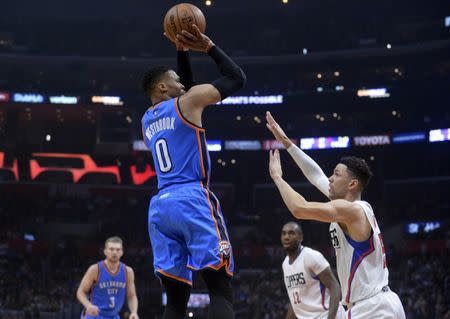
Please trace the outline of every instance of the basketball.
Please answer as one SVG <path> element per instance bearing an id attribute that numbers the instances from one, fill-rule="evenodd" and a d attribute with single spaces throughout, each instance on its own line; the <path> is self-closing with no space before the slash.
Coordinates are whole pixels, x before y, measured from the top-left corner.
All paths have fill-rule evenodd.
<path id="1" fill-rule="evenodd" d="M 170 8 L 166 14 L 164 20 L 164 30 L 168 37 L 174 42 L 175 42 L 177 34 L 184 30 L 194 34 L 194 29 L 192 28 L 192 24 L 196 24 L 201 32 L 204 33 L 206 28 L 206 23 L 205 18 L 201 10 L 197 7 L 191 4 L 187 3 L 181 3 Z"/>

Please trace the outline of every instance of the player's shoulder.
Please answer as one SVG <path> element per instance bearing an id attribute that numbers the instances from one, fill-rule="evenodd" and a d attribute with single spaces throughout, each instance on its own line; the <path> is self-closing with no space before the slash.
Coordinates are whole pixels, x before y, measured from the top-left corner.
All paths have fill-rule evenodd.
<path id="1" fill-rule="evenodd" d="M 123 264 L 128 275 L 134 275 L 134 271 L 132 267 L 128 266 L 125 264 Z"/>
<path id="2" fill-rule="evenodd" d="M 94 277 L 97 277 L 100 272 L 100 266 L 99 262 L 98 262 L 89 266 L 86 273 Z"/>
<path id="3" fill-rule="evenodd" d="M 312 257 L 315 261 L 316 258 L 324 258 L 323 254 L 319 251 L 309 247 L 303 247 L 304 257 L 302 257 L 308 260 L 311 260 Z"/>
<path id="4" fill-rule="evenodd" d="M 359 201 L 355 201 L 354 203 L 360 206 L 364 211 L 368 212 L 373 213 L 373 209 L 370 203 L 366 201 L 362 200 L 357 200 Z"/>
<path id="5" fill-rule="evenodd" d="M 286 256 L 283 261 L 282 263 L 282 267 L 284 267 L 288 264 L 289 258 L 290 257 Z"/>

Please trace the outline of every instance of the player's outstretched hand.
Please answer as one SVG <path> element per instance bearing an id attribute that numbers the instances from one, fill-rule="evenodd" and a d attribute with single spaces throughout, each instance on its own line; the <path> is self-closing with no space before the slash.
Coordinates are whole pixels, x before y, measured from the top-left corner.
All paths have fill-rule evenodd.
<path id="1" fill-rule="evenodd" d="M 137 313 L 131 313 L 129 317 L 127 318 L 132 319 L 139 319 L 139 315 L 138 317 Z"/>
<path id="2" fill-rule="evenodd" d="M 275 120 L 272 116 L 270 112 L 266 112 L 266 122 L 267 120 L 266 126 L 272 133 L 276 139 L 284 145 L 286 149 L 290 147 L 292 144 L 292 142 L 287 136 L 283 130 L 280 126 Z"/>
<path id="3" fill-rule="evenodd" d="M 180 42 L 183 47 L 195 51 L 206 52 L 214 45 L 211 39 L 201 32 L 197 26 L 194 23 L 192 26 L 194 30 L 193 34 L 185 30 L 180 33 L 176 35 L 177 40 Z"/>
<path id="4" fill-rule="evenodd" d="M 94 305 L 90 305 L 86 310 L 87 314 L 91 316 L 98 316 L 100 312 L 98 307 Z"/>
<path id="5" fill-rule="evenodd" d="M 274 181 L 278 179 L 282 178 L 282 169 L 280 159 L 280 155 L 278 150 L 270 150 L 270 151 L 269 172 L 271 177 Z"/>

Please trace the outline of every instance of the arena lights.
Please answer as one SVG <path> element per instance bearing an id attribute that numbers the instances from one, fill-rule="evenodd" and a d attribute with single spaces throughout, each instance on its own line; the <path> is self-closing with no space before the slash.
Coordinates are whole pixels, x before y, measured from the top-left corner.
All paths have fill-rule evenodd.
<path id="1" fill-rule="evenodd" d="M 341 136 L 337 137 L 323 137 L 301 138 L 300 141 L 300 148 L 305 150 L 322 149 L 346 148 L 350 148 L 350 138 L 347 136 Z"/>
<path id="2" fill-rule="evenodd" d="M 212 1 L 210 0 L 206 0 L 205 3 L 206 6 L 211 6 L 212 5 Z"/>
<path id="3" fill-rule="evenodd" d="M 283 95 L 269 95 L 267 96 L 231 96 L 222 101 L 217 103 L 219 105 L 245 105 L 252 104 L 259 105 L 282 104 L 284 99 Z"/>
<path id="4" fill-rule="evenodd" d="M 424 132 L 414 132 L 410 133 L 406 133 L 396 134 L 392 136 L 392 143 L 398 144 L 405 143 L 411 143 L 415 142 L 424 141 L 426 137 Z"/>
<path id="5" fill-rule="evenodd" d="M 78 97 L 74 96 L 68 96 L 62 95 L 60 96 L 49 96 L 49 100 L 51 104 L 77 104 L 78 102 Z"/>
<path id="6" fill-rule="evenodd" d="M 261 150 L 261 142 L 257 140 L 232 140 L 228 141 L 225 141 L 225 150 Z"/>
<path id="7" fill-rule="evenodd" d="M 385 98 L 390 97 L 390 94 L 388 93 L 386 88 L 377 88 L 375 89 L 361 89 L 357 91 L 357 96 L 360 97 L 379 98 Z"/>
<path id="8" fill-rule="evenodd" d="M 284 144 L 276 140 L 265 140 L 263 141 L 262 142 L 262 149 L 265 150 L 281 149 L 285 149 Z M 297 146 L 299 141 L 295 139 L 291 139 L 292 142 Z"/>
<path id="9" fill-rule="evenodd" d="M 94 103 L 102 104 L 107 105 L 123 105 L 123 102 L 121 97 L 119 96 L 92 96 L 91 98 L 91 102 Z"/>
<path id="10" fill-rule="evenodd" d="M 10 100 L 10 94 L 7 92 L 0 92 L 0 102 L 9 102 Z"/>
<path id="11" fill-rule="evenodd" d="M 43 103 L 44 101 L 44 96 L 40 94 L 26 93 L 14 93 L 13 96 L 13 102 L 20 103 Z"/>
<path id="12" fill-rule="evenodd" d="M 391 144 L 390 136 L 386 135 L 373 135 L 371 136 L 354 136 L 353 141 L 355 146 L 369 146 L 386 145 Z"/>
<path id="13" fill-rule="evenodd" d="M 134 141 L 133 142 L 133 150 L 136 151 L 150 151 L 143 140 L 136 140 Z"/>
<path id="14" fill-rule="evenodd" d="M 438 129 L 430 130 L 429 133 L 429 142 L 435 142 L 450 141 L 450 128 L 445 128 L 447 129 Z"/>
<path id="15" fill-rule="evenodd" d="M 450 16 L 446 16 L 444 20 L 444 23 L 445 27 L 450 27 Z"/>
<path id="16" fill-rule="evenodd" d="M 207 147 L 208 151 L 213 152 L 217 152 L 222 150 L 222 144 L 220 140 L 207 140 Z"/>
<path id="17" fill-rule="evenodd" d="M 405 229 L 406 233 L 415 235 L 416 234 L 428 233 L 432 232 L 441 228 L 442 224 L 440 221 L 429 221 L 427 222 L 415 222 L 409 223 L 405 225 Z"/>

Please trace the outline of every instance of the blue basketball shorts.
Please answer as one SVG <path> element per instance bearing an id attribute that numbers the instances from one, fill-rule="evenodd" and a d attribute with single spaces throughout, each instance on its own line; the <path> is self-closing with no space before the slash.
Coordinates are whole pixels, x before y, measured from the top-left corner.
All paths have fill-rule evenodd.
<path id="1" fill-rule="evenodd" d="M 218 270 L 224 266 L 228 275 L 232 276 L 234 268 L 233 256 L 228 234 L 222 214 L 219 202 L 215 195 L 208 189 L 203 187 L 199 184 L 189 184 L 173 185 L 163 189 L 157 195 L 153 197 L 150 203 L 148 219 L 148 229 L 152 247 L 155 272 L 158 276 L 162 275 L 192 285 L 192 270 L 199 270 L 207 268 Z"/>

